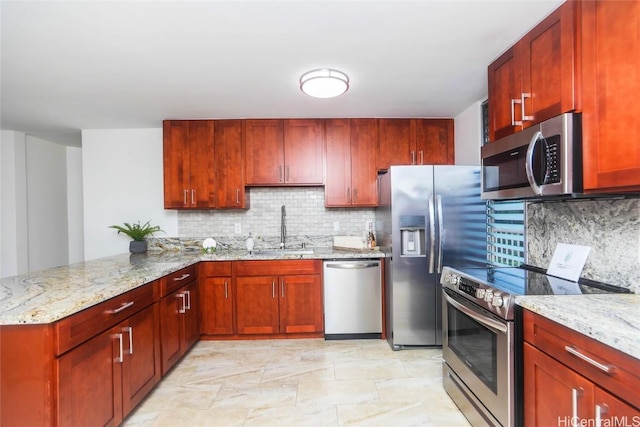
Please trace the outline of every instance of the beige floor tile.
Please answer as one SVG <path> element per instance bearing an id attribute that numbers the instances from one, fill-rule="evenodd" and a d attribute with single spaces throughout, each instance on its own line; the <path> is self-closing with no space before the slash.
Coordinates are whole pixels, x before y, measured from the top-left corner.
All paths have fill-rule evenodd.
<path id="1" fill-rule="evenodd" d="M 378 396 L 377 390 L 373 380 L 342 380 L 344 381 L 306 382 L 298 384 L 298 395 L 297 404 L 301 406 L 314 405 L 335 405 L 378 402 Z"/>
<path id="2" fill-rule="evenodd" d="M 309 427 L 382 426 L 405 427 L 410 426 L 469 427 L 467 422 L 442 387 L 441 349 L 414 349 L 393 351 L 385 340 L 339 340 L 305 339 L 300 340 L 201 341 L 176 365 L 154 390 L 124 422 L 125 427 L 243 426 L 248 427 L 294 426 Z"/>

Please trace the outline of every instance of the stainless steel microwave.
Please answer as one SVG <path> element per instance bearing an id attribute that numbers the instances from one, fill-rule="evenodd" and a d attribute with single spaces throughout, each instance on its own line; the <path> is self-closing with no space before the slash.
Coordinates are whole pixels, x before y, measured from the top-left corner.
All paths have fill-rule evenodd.
<path id="1" fill-rule="evenodd" d="M 482 199 L 522 199 L 565 196 L 582 193 L 582 156 L 581 115 L 577 113 L 565 113 L 481 147 L 482 175 Z"/>

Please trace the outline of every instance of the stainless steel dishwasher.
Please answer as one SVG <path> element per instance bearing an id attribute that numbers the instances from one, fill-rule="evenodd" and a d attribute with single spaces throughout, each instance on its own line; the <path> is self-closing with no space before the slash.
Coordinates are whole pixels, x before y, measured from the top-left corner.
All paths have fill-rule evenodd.
<path id="1" fill-rule="evenodd" d="M 381 273 L 381 260 L 325 260 L 323 266 L 325 339 L 344 339 L 381 338 L 382 326 Z"/>

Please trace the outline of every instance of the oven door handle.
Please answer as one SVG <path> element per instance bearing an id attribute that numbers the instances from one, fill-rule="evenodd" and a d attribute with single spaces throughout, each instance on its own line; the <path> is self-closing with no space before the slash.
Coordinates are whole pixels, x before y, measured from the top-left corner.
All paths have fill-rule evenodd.
<path id="1" fill-rule="evenodd" d="M 507 326 L 502 323 L 478 314 L 478 313 L 464 305 L 460 303 L 454 299 L 445 292 L 444 294 L 448 304 L 450 304 L 479 323 L 486 327 L 502 333 L 507 333 L 508 331 Z"/>

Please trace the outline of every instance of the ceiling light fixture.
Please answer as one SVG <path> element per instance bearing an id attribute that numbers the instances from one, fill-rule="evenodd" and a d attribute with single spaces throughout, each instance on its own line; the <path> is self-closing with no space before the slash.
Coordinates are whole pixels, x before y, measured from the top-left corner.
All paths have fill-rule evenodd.
<path id="1" fill-rule="evenodd" d="M 300 79 L 300 89 L 307 95 L 317 98 L 329 98 L 338 96 L 346 92 L 349 87 L 349 78 L 345 73 L 332 69 L 324 68 L 310 71 L 303 74 Z"/>

